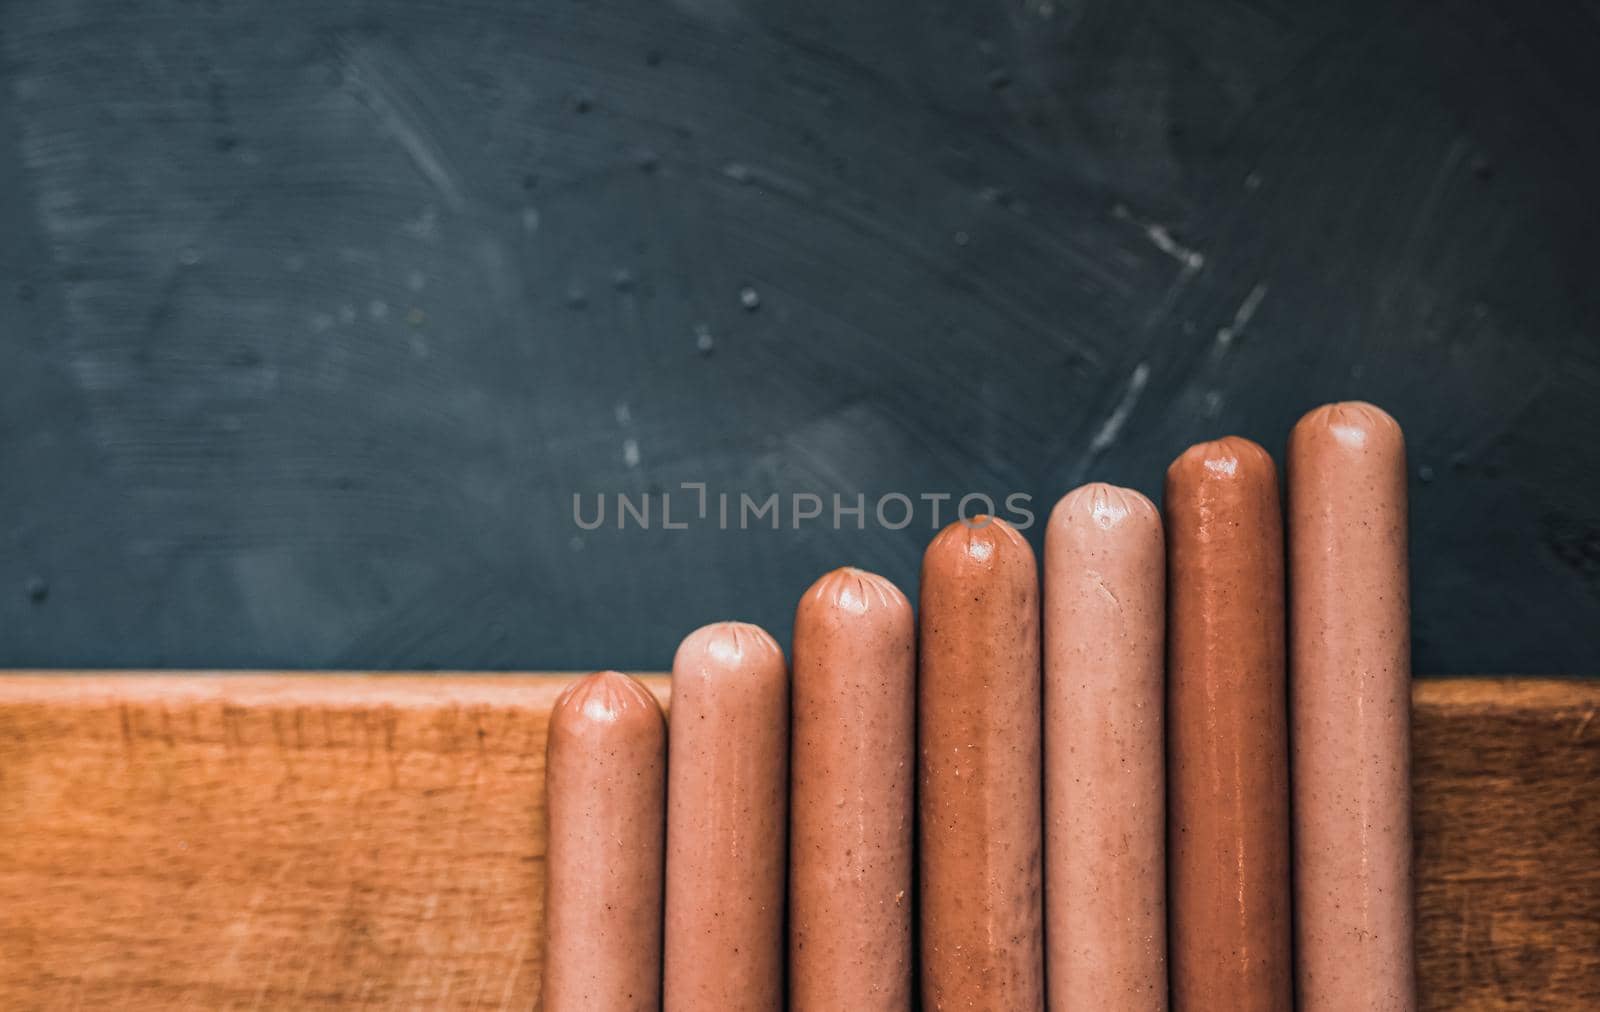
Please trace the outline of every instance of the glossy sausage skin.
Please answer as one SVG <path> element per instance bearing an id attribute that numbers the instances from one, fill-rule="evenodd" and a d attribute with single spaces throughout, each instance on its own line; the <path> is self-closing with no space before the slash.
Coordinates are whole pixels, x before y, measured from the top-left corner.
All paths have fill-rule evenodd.
<path id="1" fill-rule="evenodd" d="M 889 580 L 858 569 L 840 568 L 820 578 L 802 597 L 796 613 L 793 643 L 789 948 L 789 1008 L 795 1012 L 831 1012 L 839 1009 L 904 1012 L 912 1006 L 911 937 L 915 736 L 915 629 L 911 603 Z"/>
<path id="2" fill-rule="evenodd" d="M 1416 1008 L 1409 776 L 1410 673 L 1405 446 L 1400 427 L 1388 414 L 1367 403 L 1341 403 L 1318 408 L 1301 419 L 1291 434 L 1288 457 L 1293 761 L 1297 994 L 1303 1010 L 1406 1010 Z"/>
<path id="3" fill-rule="evenodd" d="M 1292 1006 L 1288 784 L 1282 524 L 1274 463 L 1261 446 L 1235 436 L 1193 446 L 1168 467 L 1165 496 L 1169 575 L 1168 745 L 1170 970 L 1173 1004 L 1178 1010 L 1288 1011 Z"/>
<path id="4" fill-rule="evenodd" d="M 1052 511 L 1046 533 L 1043 578 L 1046 975 L 1050 1010 L 1161 1010 L 1167 1006 L 1164 739 L 1165 556 L 1160 515 L 1150 500 L 1133 490 L 1092 483 L 1067 494 Z"/>
<path id="5" fill-rule="evenodd" d="M 932 1010 L 1026 1012 L 1043 1008 L 1040 652 L 1037 574 L 1033 551 L 1020 534 L 997 518 L 979 517 L 951 524 L 938 534 L 925 552 L 921 576 L 920 673 L 918 690 L 921 968 L 923 1007 Z"/>
<path id="6" fill-rule="evenodd" d="M 548 1012 L 639 1012 L 659 1007 L 665 801 L 666 728 L 660 705 L 638 681 L 612 670 L 578 679 L 559 696 L 549 721 L 546 761 L 547 832 L 546 939 L 542 1006 Z"/>
<path id="7" fill-rule="evenodd" d="M 770 635 L 754 625 L 728 622 L 702 627 L 682 641 L 673 664 L 670 712 L 664 982 L 665 1012 L 730 1009 L 777 1012 L 783 1001 L 783 906 L 785 893 L 789 683 L 783 653 Z"/>

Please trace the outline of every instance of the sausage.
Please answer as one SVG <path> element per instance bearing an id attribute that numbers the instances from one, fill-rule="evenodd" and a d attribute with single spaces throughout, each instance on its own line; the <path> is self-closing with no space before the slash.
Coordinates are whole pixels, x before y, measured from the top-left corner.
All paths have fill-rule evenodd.
<path id="1" fill-rule="evenodd" d="M 1091 483 L 1066 494 L 1052 510 L 1045 535 L 1043 593 L 1046 974 L 1050 1009 L 1159 1010 L 1167 1006 L 1164 745 L 1165 559 L 1161 519 L 1154 504 L 1134 490 Z"/>
<path id="2" fill-rule="evenodd" d="M 1302 417 L 1290 436 L 1288 457 L 1291 671 L 1297 979 L 1302 1010 L 1415 1009 L 1417 1002 L 1414 968 L 1410 806 L 1410 659 L 1405 448 L 1401 428 L 1388 414 L 1368 403 L 1346 403 L 1323 406 Z"/>
<path id="3" fill-rule="evenodd" d="M 981 516 L 948 525 L 927 547 L 921 571 L 920 672 L 918 688 L 921 969 L 923 1004 L 927 1009 L 1021 1011 L 1043 1009 L 1040 649 L 1037 574 L 1033 550 L 1017 531 L 996 518 Z"/>
<path id="4" fill-rule="evenodd" d="M 1169 575 L 1168 800 L 1170 972 L 1175 1009 L 1290 1010 L 1292 999 L 1282 524 L 1274 462 L 1259 445 L 1236 436 L 1191 446 L 1167 470 L 1165 496 Z"/>
<path id="5" fill-rule="evenodd" d="M 915 733 L 915 626 L 910 602 L 888 579 L 855 568 L 839 568 L 818 579 L 800 600 L 795 620 L 793 646 L 789 967 L 789 1008 L 795 1012 L 909 1010 L 912 1004 L 911 948 L 913 793 Z"/>
<path id="6" fill-rule="evenodd" d="M 785 886 L 789 683 L 784 657 L 774 638 L 757 626 L 725 621 L 700 628 L 684 639 L 676 654 L 671 677 L 663 1007 L 668 1012 L 722 1009 L 756 1012 L 780 1010 L 783 999 L 783 910 Z"/>
<path id="7" fill-rule="evenodd" d="M 544 962 L 543 1007 L 547 1012 L 632 1012 L 658 1008 L 660 988 L 666 752 L 666 727 L 659 703 L 637 680 L 614 671 L 602 671 L 573 682 L 559 697 L 549 719 L 545 774 L 547 813 L 546 945 Z"/>

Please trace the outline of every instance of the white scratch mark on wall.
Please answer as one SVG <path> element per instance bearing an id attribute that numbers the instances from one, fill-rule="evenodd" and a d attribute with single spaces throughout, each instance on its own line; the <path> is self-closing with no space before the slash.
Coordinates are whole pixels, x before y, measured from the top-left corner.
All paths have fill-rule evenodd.
<path id="1" fill-rule="evenodd" d="M 1147 363 L 1141 362 L 1136 365 L 1118 402 L 1091 439 L 1089 450 L 1091 455 L 1098 454 L 1115 444 L 1125 424 L 1138 402 L 1148 382 L 1150 369 Z"/>
<path id="2" fill-rule="evenodd" d="M 1216 336 L 1216 352 L 1219 356 L 1227 352 L 1237 337 L 1251 321 L 1259 308 L 1269 289 L 1265 283 L 1258 283 L 1249 292 L 1236 310 L 1231 322 L 1218 329 Z"/>
<path id="3" fill-rule="evenodd" d="M 393 137 L 423 176 L 444 199 L 451 210 L 459 212 L 466 207 L 466 201 L 456 176 L 447 165 L 447 157 L 430 135 L 414 102 L 407 102 L 407 82 L 402 78 L 406 68 L 396 68 L 393 74 L 381 64 L 391 61 L 385 53 L 371 51 L 371 47 L 352 47 L 345 59 L 346 84 L 358 100 L 372 112 L 380 127 Z"/>
<path id="4" fill-rule="evenodd" d="M 1184 245 L 1175 238 L 1168 227 L 1159 223 L 1142 220 L 1133 214 L 1126 206 L 1119 204 L 1113 208 L 1113 216 L 1120 220 L 1128 222 L 1141 229 L 1152 244 L 1158 249 L 1181 264 L 1184 269 L 1191 272 L 1200 270 L 1205 264 L 1204 254 Z"/>

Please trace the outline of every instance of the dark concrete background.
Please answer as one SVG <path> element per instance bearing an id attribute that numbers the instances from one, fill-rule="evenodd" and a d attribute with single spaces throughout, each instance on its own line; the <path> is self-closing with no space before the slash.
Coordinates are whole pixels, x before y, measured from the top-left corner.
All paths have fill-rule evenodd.
<path id="1" fill-rule="evenodd" d="M 578 531 L 571 495 L 639 493 L 702 480 L 715 492 L 1030 492 L 1037 510 L 1088 476 L 1158 494 L 1165 463 L 1191 441 L 1235 431 L 1280 452 L 1294 418 L 1325 399 L 1366 397 L 1398 415 L 1411 439 L 1416 664 L 1423 673 L 1592 672 L 1600 668 L 1600 324 L 1600 10 L 1595 3 L 1394 3 L 751 0 L 499 0 L 371 3 L 6 0 L 0 22 L 0 666 L 663 668 L 690 627 L 723 616 L 764 622 L 786 640 L 795 597 L 824 568 L 854 561 L 913 588 L 927 521 L 903 531 Z"/>

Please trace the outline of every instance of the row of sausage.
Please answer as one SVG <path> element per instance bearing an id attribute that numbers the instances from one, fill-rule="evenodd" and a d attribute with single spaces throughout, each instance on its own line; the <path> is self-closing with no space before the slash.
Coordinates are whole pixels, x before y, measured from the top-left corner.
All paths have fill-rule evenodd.
<path id="1" fill-rule="evenodd" d="M 880 1010 L 933 1009 L 1140 1009 L 1332 1010 L 1414 1008 L 1409 770 L 1409 653 L 1404 446 L 1399 426 L 1375 406 L 1344 402 L 1314 409 L 1293 428 L 1287 452 L 1287 510 L 1271 455 L 1237 436 L 1192 446 L 1167 469 L 1163 513 L 1137 492 L 1095 483 L 1066 494 L 1049 517 L 1041 571 L 1025 538 L 999 520 L 981 518 L 947 526 L 925 550 L 918 611 L 889 580 L 849 567 L 822 576 L 797 605 L 791 670 L 774 639 L 756 626 L 721 622 L 688 635 L 673 660 L 669 727 L 654 696 L 636 680 L 611 671 L 588 676 L 566 690 L 550 720 L 546 773 L 548 820 L 545 1010 L 634 1010 Z"/>

